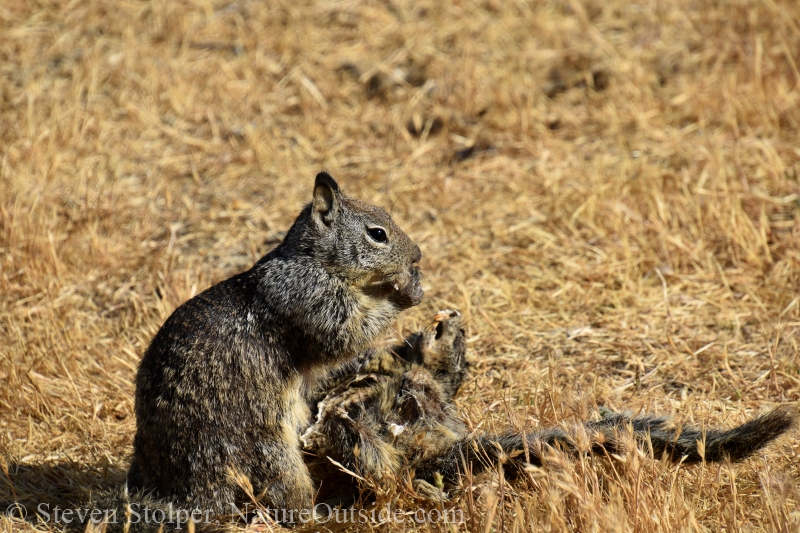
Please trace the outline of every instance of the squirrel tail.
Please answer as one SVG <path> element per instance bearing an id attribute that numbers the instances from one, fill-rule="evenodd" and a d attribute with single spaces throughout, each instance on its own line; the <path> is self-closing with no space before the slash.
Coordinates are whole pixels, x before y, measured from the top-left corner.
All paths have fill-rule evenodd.
<path id="1" fill-rule="evenodd" d="M 584 431 L 571 432 L 558 428 L 526 433 L 483 434 L 460 441 L 446 454 L 428 468 L 417 468 L 418 474 L 439 472 L 446 477 L 454 477 L 461 466 L 468 463 L 475 474 L 501 463 L 512 465 L 527 462 L 541 467 L 544 452 L 548 448 L 559 448 L 575 455 L 583 450 L 596 454 L 621 454 L 626 452 L 628 439 L 623 438 L 626 432 L 631 431 L 638 445 L 646 450 L 651 446 L 655 458 L 664 457 L 673 462 L 697 463 L 702 461 L 717 462 L 727 459 L 735 461 L 748 457 L 791 428 L 796 422 L 797 414 L 794 408 L 783 406 L 732 429 L 702 429 L 695 427 L 668 427 L 667 418 L 650 415 L 634 416 L 619 414 L 606 415 L 601 420 L 583 423 Z M 580 440 L 589 444 L 581 446 Z"/>
<path id="2" fill-rule="evenodd" d="M 781 407 L 734 428 L 726 430 L 716 429 L 708 429 L 704 431 L 695 427 L 664 428 L 666 420 L 646 416 L 630 419 L 637 439 L 641 442 L 649 438 L 655 457 L 665 456 L 672 461 L 678 461 L 682 459 L 687 463 L 695 463 L 703 461 L 718 462 L 727 459 L 737 461 L 748 457 L 791 428 L 796 421 L 797 413 L 790 407 Z"/>

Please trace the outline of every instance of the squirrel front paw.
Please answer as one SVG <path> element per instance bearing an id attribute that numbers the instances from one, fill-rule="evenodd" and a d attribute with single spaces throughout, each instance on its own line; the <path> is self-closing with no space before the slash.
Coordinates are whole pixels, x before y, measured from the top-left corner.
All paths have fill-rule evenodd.
<path id="1" fill-rule="evenodd" d="M 450 496 L 442 489 L 422 479 L 417 478 L 412 480 L 412 487 L 418 496 L 423 500 L 436 503 L 437 502 L 448 501 Z"/>
<path id="2" fill-rule="evenodd" d="M 403 276 L 401 281 L 394 284 L 395 293 L 391 297 L 401 308 L 406 309 L 417 305 L 421 302 L 424 295 L 421 285 L 422 272 L 418 265 L 412 265 L 409 269 Z"/>

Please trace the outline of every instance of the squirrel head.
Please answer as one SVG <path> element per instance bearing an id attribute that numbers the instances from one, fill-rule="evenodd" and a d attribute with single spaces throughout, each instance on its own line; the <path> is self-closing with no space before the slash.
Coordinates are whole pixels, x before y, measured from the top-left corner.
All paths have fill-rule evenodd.
<path id="1" fill-rule="evenodd" d="M 390 300 L 403 309 L 416 305 L 421 301 L 423 294 L 420 284 L 421 273 L 418 264 L 422 256 L 420 249 L 395 223 L 383 209 L 346 196 L 329 174 L 322 172 L 316 176 L 312 202 L 305 208 L 298 219 L 304 221 L 301 234 L 293 235 L 291 229 L 286 240 L 294 240 L 298 244 L 331 274 L 344 280 L 368 297 Z"/>

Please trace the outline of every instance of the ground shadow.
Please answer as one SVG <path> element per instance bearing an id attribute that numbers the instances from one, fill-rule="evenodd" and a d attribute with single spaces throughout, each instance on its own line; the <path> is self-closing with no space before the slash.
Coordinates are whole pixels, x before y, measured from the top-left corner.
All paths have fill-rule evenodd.
<path id="1" fill-rule="evenodd" d="M 30 464 L 8 463 L 7 472 L 0 473 L 0 512 L 9 518 L 23 519 L 31 523 L 54 522 L 63 522 L 71 519 L 78 509 L 86 508 L 93 495 L 111 490 L 122 485 L 125 480 L 126 470 L 106 464 L 89 465 L 66 461 L 68 462 Z"/>

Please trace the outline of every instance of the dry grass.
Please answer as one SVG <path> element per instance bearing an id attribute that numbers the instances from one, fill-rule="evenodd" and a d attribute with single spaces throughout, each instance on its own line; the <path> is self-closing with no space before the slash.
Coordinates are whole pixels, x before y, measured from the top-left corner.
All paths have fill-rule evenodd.
<path id="1" fill-rule="evenodd" d="M 64 504 L 121 481 L 134 431 L 132 384 L 137 362 L 151 336 L 175 307 L 205 287 L 249 266 L 276 242 L 310 194 L 313 175 L 325 167 L 350 194 L 387 207 L 423 250 L 427 299 L 402 319 L 398 332 L 421 326 L 436 309 L 455 306 L 466 313 L 474 371 L 459 401 L 465 417 L 482 429 L 573 422 L 600 406 L 673 414 L 677 420 L 731 425 L 779 403 L 800 401 L 800 106 L 800 6 L 791 0 L 489 1 L 434 0 L 377 2 L 223 1 L 5 0 L 0 7 L 0 295 L 0 453 L 8 471 L 0 482 L 0 502 Z M 633 455 L 622 461 L 556 459 L 518 487 L 491 476 L 454 501 L 467 512 L 463 529 L 506 531 L 788 531 L 800 528 L 798 443 L 796 431 L 742 464 L 680 467 Z M 0 516 L 3 531 L 49 528 Z M 413 502 L 401 493 L 395 503 L 410 508 Z"/>

